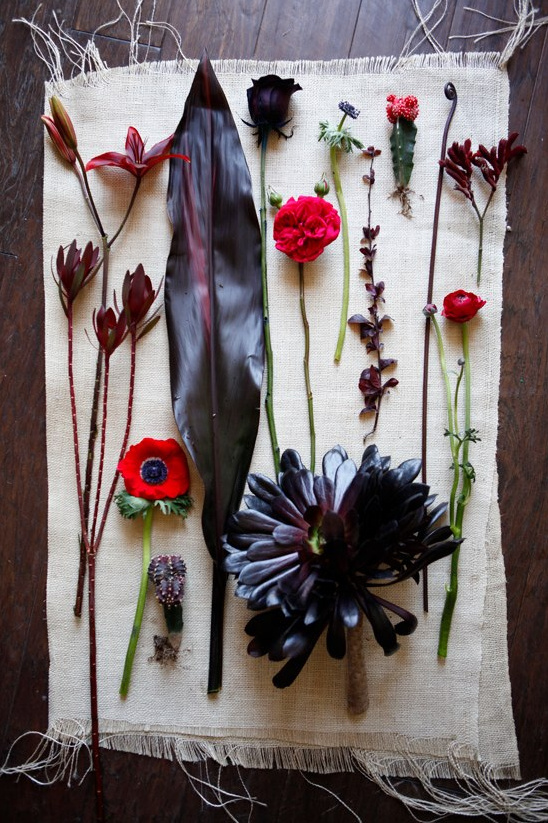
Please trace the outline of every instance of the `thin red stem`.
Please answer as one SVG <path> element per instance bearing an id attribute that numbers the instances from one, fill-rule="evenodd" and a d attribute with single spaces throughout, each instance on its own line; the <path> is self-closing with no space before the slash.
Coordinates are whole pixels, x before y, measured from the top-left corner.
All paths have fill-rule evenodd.
<path id="1" fill-rule="evenodd" d="M 97 433 L 97 423 L 101 383 L 103 367 L 103 350 L 99 347 L 97 356 L 88 441 L 84 491 L 83 492 L 85 530 L 87 530 L 89 519 L 92 474 Z M 81 617 L 86 568 L 86 550 L 81 537 L 80 546 L 80 560 L 76 596 L 74 608 L 74 613 L 77 617 Z M 102 238 L 103 252 L 103 263 L 101 305 L 106 308 L 108 285 L 110 250 L 106 235 Z"/>
<path id="2" fill-rule="evenodd" d="M 126 451 L 130 433 L 132 418 L 132 413 L 135 381 L 136 347 L 136 330 L 131 331 L 131 351 L 130 374 L 128 396 L 128 403 L 126 425 L 123 441 L 118 458 L 117 465 L 122 459 Z M 119 473 L 116 469 L 108 494 L 96 539 L 93 544 L 95 551 L 99 548 L 105 526 L 108 513 L 114 494 Z"/>
<path id="3" fill-rule="evenodd" d="M 368 189 L 368 193 L 367 197 L 368 203 L 368 228 L 369 232 L 368 243 L 369 252 L 372 253 L 373 249 L 373 240 L 371 236 L 372 222 L 371 190 L 373 184 L 370 178 Z M 377 428 L 382 400 L 382 391 L 377 400 L 377 406 L 372 429 L 364 435 L 364 442 L 375 433 Z M 373 266 L 373 258 L 369 257 L 370 267 L 368 273 L 371 284 L 374 288 L 375 284 Z M 377 349 L 377 368 L 381 376 L 381 352 L 380 343 Z M 377 302 L 376 297 L 373 302 L 375 321 L 379 320 L 378 319 Z M 374 154 L 371 158 L 369 173 L 371 179 L 373 174 Z"/>
<path id="4" fill-rule="evenodd" d="M 95 590 L 95 564 L 96 556 L 95 551 L 90 551 L 87 556 L 88 564 L 88 603 L 89 625 L 89 655 L 90 689 L 91 739 L 92 758 L 95 786 L 96 810 L 96 819 L 97 823 L 104 821 L 104 805 L 102 781 L 102 772 L 99 742 L 98 702 L 97 685 L 97 656 L 96 633 Z"/>
<path id="5" fill-rule="evenodd" d="M 96 493 L 90 542 L 96 552 L 95 537 L 99 508 L 100 498 L 104 468 L 104 462 L 106 442 L 107 416 L 110 363 L 110 358 L 108 355 L 105 359 L 104 378 L 102 413 L 101 436 L 99 462 Z"/>
<path id="6" fill-rule="evenodd" d="M 68 328 L 68 374 L 74 449 L 74 453 L 77 493 L 82 534 L 85 549 L 89 551 L 89 544 L 84 514 L 82 486 L 79 449 L 77 413 L 75 389 L 73 361 L 73 308 L 72 301 L 69 300 L 67 306 Z"/>

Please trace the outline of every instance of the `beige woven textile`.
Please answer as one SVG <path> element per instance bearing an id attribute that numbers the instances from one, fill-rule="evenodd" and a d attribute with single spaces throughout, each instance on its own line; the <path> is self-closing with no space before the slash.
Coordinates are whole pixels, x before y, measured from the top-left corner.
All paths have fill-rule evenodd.
<path id="1" fill-rule="evenodd" d="M 419 628 L 387 659 L 368 631 L 366 642 L 371 703 L 365 718 L 350 718 L 345 706 L 345 663 L 329 659 L 322 639 L 296 683 L 286 691 L 275 690 L 270 679 L 281 665 L 247 657 L 244 625 L 250 616 L 243 601 L 227 595 L 223 689 L 217 697 L 206 696 L 211 563 L 200 532 L 201 483 L 194 469 L 191 482 L 195 508 L 186 522 L 156 514 L 152 553 L 182 553 L 188 566 L 183 643 L 177 664 L 171 668 L 151 661 L 154 634 L 163 632 L 162 610 L 149 593 L 129 696 L 122 702 L 118 690 L 139 587 L 142 523 L 126 521 L 112 508 L 97 562 L 99 715 L 105 746 L 185 760 L 208 756 L 252 766 L 286 766 L 326 771 L 358 767 L 370 774 L 408 774 L 421 764 L 430 777 L 476 773 L 479 763 L 491 768 L 493 777 L 518 776 L 519 766 L 511 708 L 506 645 L 506 604 L 497 497 L 496 452 L 505 197 L 501 184 L 486 222 L 483 277 L 479 293 L 488 303 L 472 324 L 473 422 L 483 438 L 470 451 L 478 476 L 465 520 L 466 541 L 461 552 L 460 589 L 447 662 L 437 661 L 437 638 L 449 560 L 430 568 L 430 613 L 423 615 L 420 588 L 410 581 L 392 589 L 393 599 L 419 616 Z M 246 92 L 252 78 L 271 72 L 294 77 L 304 89 L 292 97 L 292 140 L 270 139 L 266 181 L 285 198 L 310 193 L 323 172 L 330 176 L 328 148 L 317 140 L 319 119 L 339 122 L 338 102 L 345 98 L 363 111 L 351 130 L 366 144 L 382 148 L 373 195 L 373 224 L 380 223 L 375 276 L 386 283 L 386 311 L 394 320 L 384 334 L 385 356 L 397 358 L 398 387 L 384 400 L 376 441 L 382 454 L 391 454 L 393 465 L 420 454 L 423 318 L 441 137 L 449 106 L 442 89 L 450 79 L 460 95 L 449 138 L 491 145 L 507 133 L 509 81 L 493 55 L 412 57 L 400 67 L 388 59 L 289 64 L 226 62 L 215 64 L 238 126 L 259 200 L 259 152 L 253 132 L 241 121 L 248 118 Z M 84 737 L 89 729 L 87 622 L 71 615 L 77 569 L 78 520 L 67 377 L 66 324 L 49 267 L 60 243 L 98 241 L 75 178 L 45 140 L 44 243 L 49 520 L 48 629 L 51 660 L 49 698 L 50 732 Z M 150 145 L 175 131 L 194 72 L 185 63 L 110 70 L 56 86 L 76 126 L 84 159 L 109 150 L 122 150 L 128 125 L 135 125 Z M 342 290 L 342 238 L 305 269 L 312 346 L 311 363 L 319 457 L 338 442 L 359 462 L 369 421 L 360 419 L 359 373 L 370 361 L 358 334 L 349 328 L 341 365 L 333 365 Z M 308 422 L 302 365 L 303 337 L 299 311 L 297 267 L 270 243 L 268 258 L 275 375 L 274 402 L 280 445 L 299 449 L 306 463 L 309 458 Z M 141 262 L 156 285 L 163 276 L 171 237 L 165 202 L 168 169 L 166 164 L 146 175 L 134 211 L 112 254 L 111 285 L 119 291 L 124 273 Z M 139 346 L 132 444 L 146 436 L 165 438 L 178 435 L 171 413 L 166 330 L 163 320 Z M 470 204 L 444 182 L 434 301 L 457 288 L 475 290 L 477 223 Z M 412 197 L 413 219 L 404 218 L 391 194 L 394 188 L 384 104 L 388 93 L 417 95 L 420 102 Z M 369 303 L 359 271 L 361 227 L 367 222 L 366 160 L 354 153 L 340 161 L 350 223 L 351 251 L 350 313 L 366 313 Z M 429 434 L 429 481 L 441 500 L 448 497 L 450 477 L 444 398 L 434 340 L 431 355 Z M 100 303 L 98 281 L 77 306 L 76 375 L 82 453 L 85 449 L 95 356 L 90 312 Z M 115 231 L 132 191 L 132 177 L 119 169 L 102 169 L 89 175 L 106 231 Z M 111 478 L 125 420 L 129 353 L 125 348 L 112 358 L 106 473 Z M 263 417 L 252 468 L 272 475 L 270 445 Z M 450 368 L 457 369 L 460 333 L 442 320 Z"/>

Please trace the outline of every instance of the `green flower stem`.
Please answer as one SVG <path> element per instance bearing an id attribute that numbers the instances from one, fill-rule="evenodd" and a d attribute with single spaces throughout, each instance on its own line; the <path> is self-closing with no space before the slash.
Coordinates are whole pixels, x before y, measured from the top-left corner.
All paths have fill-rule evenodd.
<path id="1" fill-rule="evenodd" d="M 143 551 L 142 570 L 140 588 L 134 621 L 126 655 L 122 680 L 120 688 L 120 695 L 125 698 L 128 692 L 130 681 L 133 663 L 141 627 L 145 604 L 148 581 L 148 568 L 150 563 L 151 553 L 151 533 L 154 509 L 154 505 L 150 505 L 144 517 L 143 536 Z"/>
<path id="2" fill-rule="evenodd" d="M 464 511 L 470 497 L 472 481 L 467 471 L 469 451 L 469 440 L 466 433 L 470 431 L 471 425 L 471 372 L 469 346 L 469 337 L 468 322 L 461 325 L 463 353 L 465 362 L 464 367 L 465 395 L 465 434 L 462 444 L 462 460 L 464 468 L 462 488 L 457 504 L 455 519 L 451 519 L 451 526 L 456 539 L 461 539 Z M 453 614 L 458 594 L 458 570 L 460 551 L 460 545 L 452 555 L 451 561 L 450 582 L 446 590 L 446 596 L 440 628 L 438 648 L 438 657 L 447 658 L 448 643 Z"/>
<path id="3" fill-rule="evenodd" d="M 335 147 L 330 147 L 330 158 L 336 194 L 339 206 L 342 227 L 344 268 L 343 277 L 343 294 L 338 339 L 334 359 L 336 363 L 340 362 L 345 339 L 347 325 L 349 300 L 350 266 L 350 256 L 348 222 L 346 205 L 343 193 L 338 162 L 338 149 Z M 339 126 L 339 131 L 344 121 L 345 117 L 343 117 Z"/>
<path id="4" fill-rule="evenodd" d="M 265 172 L 266 154 L 269 132 L 265 130 L 261 143 L 261 162 L 260 166 L 261 184 L 260 224 L 261 230 L 261 267 L 264 333 L 267 380 L 265 402 L 265 406 L 271 443 L 276 478 L 280 471 L 280 449 L 278 443 L 274 416 L 273 401 L 273 355 L 271 342 L 269 312 L 266 245 L 267 241 L 266 198 L 266 189 Z"/>
<path id="5" fill-rule="evenodd" d="M 478 247 L 477 270 L 477 276 L 476 280 L 478 287 L 480 284 L 482 270 L 483 254 L 484 222 L 485 216 L 494 194 L 495 189 L 492 189 L 484 209 L 482 213 L 480 212 L 474 199 L 471 201 L 478 217 L 479 223 L 479 240 Z"/>
<path id="6" fill-rule="evenodd" d="M 316 437 L 315 432 L 313 402 L 313 396 L 310 383 L 309 362 L 310 344 L 309 323 L 307 318 L 305 302 L 304 275 L 304 264 L 300 262 L 299 267 L 300 306 L 305 338 L 305 348 L 303 361 L 308 407 L 310 438 L 310 471 L 314 474 L 315 468 Z"/>
<path id="7" fill-rule="evenodd" d="M 440 327 L 435 314 L 431 314 L 431 318 L 434 328 L 437 340 L 440 364 L 446 392 L 446 401 L 448 420 L 448 427 L 450 446 L 453 463 L 453 468 L 454 476 L 449 508 L 450 524 L 452 528 L 455 521 L 455 502 L 456 490 L 458 486 L 460 471 L 458 461 L 458 448 L 455 438 L 455 421 L 453 413 L 453 404 L 450 381 L 447 368 L 445 352 Z"/>

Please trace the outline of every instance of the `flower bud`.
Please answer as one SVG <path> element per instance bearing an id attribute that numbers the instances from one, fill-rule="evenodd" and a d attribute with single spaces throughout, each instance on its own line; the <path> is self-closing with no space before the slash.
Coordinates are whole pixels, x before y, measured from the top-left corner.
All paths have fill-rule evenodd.
<path id="1" fill-rule="evenodd" d="M 66 110 L 57 96 L 53 96 L 50 100 L 50 107 L 54 123 L 64 144 L 70 149 L 77 150 L 77 139 L 74 127 L 70 118 Z"/>
<path id="2" fill-rule="evenodd" d="M 106 309 L 102 305 L 98 310 L 93 312 L 93 326 L 99 345 L 106 357 L 109 357 L 122 342 L 125 338 L 127 334 L 127 326 L 126 317 L 124 311 L 117 313 L 111 308 Z"/>
<path id="3" fill-rule="evenodd" d="M 436 314 L 438 310 L 435 304 L 426 304 L 423 309 L 423 313 L 427 318 Z"/>
<path id="4" fill-rule="evenodd" d="M 41 119 L 44 124 L 53 143 L 60 154 L 67 162 L 74 166 L 76 162 L 76 156 L 72 149 L 66 146 L 52 118 L 44 114 Z"/>
<path id="5" fill-rule="evenodd" d="M 268 187 L 268 199 L 269 203 L 272 207 L 277 209 L 281 208 L 283 202 L 283 198 L 281 194 L 280 194 L 270 187 Z"/>
<path id="6" fill-rule="evenodd" d="M 324 173 L 322 176 L 319 180 L 314 187 L 314 191 L 316 195 L 323 198 L 329 193 L 330 189 L 329 183 Z"/>

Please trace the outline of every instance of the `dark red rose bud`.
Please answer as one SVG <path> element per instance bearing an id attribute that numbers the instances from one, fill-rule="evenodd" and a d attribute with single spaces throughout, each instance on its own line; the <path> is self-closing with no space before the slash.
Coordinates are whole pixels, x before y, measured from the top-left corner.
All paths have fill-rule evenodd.
<path id="1" fill-rule="evenodd" d="M 454 322 L 461 323 L 465 323 L 472 319 L 477 313 L 487 302 L 474 294 L 463 290 L 458 290 L 449 294 L 444 299 L 441 315 Z"/>
<path id="2" fill-rule="evenodd" d="M 267 134 L 271 129 L 286 137 L 281 130 L 289 121 L 288 114 L 289 103 L 292 95 L 301 88 L 300 84 L 295 84 L 293 78 L 283 79 L 276 75 L 271 74 L 262 77 L 257 80 L 252 80 L 253 86 L 247 90 L 249 112 L 253 125 L 258 127 L 258 145 Z"/>
<path id="3" fill-rule="evenodd" d="M 426 304 L 423 309 L 423 314 L 428 317 L 433 315 L 437 313 L 438 310 L 435 304 Z"/>

